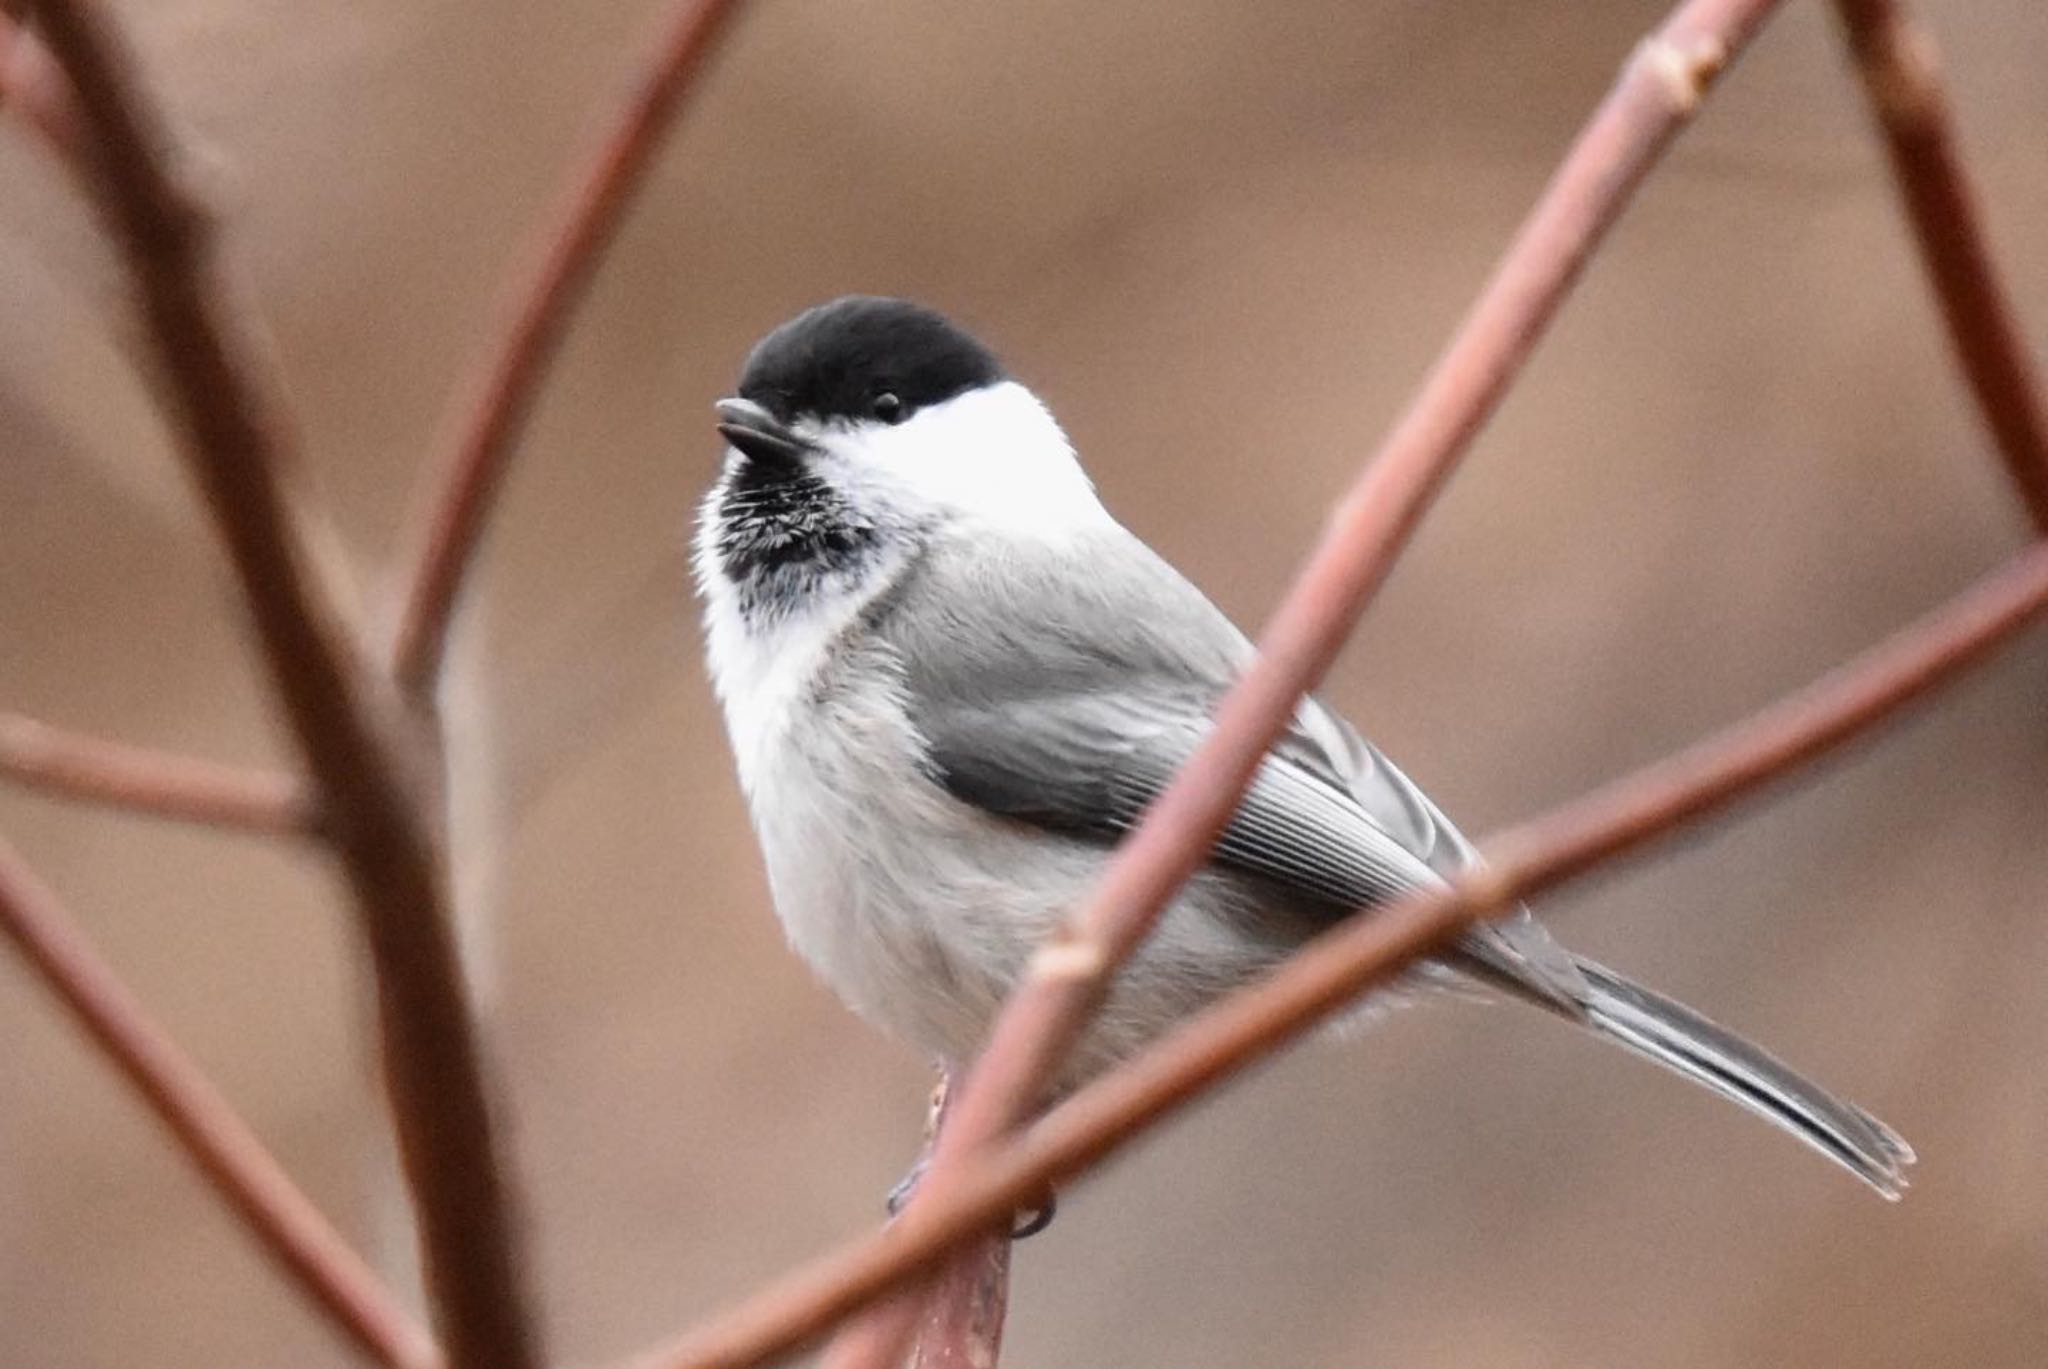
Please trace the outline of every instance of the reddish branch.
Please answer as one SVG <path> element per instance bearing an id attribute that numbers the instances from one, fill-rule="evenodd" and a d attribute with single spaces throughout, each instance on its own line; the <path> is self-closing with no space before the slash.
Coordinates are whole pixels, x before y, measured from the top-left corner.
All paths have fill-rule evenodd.
<path id="1" fill-rule="evenodd" d="M 1591 251 L 1717 75 L 1776 6 L 1769 0 L 1691 0 L 1639 48 L 1410 409 L 1335 515 L 1330 531 L 1266 633 L 1259 662 L 1221 709 L 1214 734 L 1129 843 L 1005 1012 L 913 1206 L 888 1230 L 797 1275 L 660 1361 L 677 1366 L 751 1365 L 814 1337 L 861 1303 L 934 1271 L 948 1252 L 1105 1155 L 1165 1113 L 1482 917 L 1718 807 L 1844 740 L 1964 668 L 2048 605 L 2048 549 L 2032 552 L 1911 632 L 1748 723 L 1489 844 L 1490 865 L 1469 880 L 1352 921 L 1013 1138 L 1122 961 L 1194 869 L 1301 695 L 1318 680 L 1452 466 L 1496 406 Z M 43 0 L 49 39 L 64 68 L 0 17 L 0 98 L 22 110 L 56 145 L 93 160 L 102 208 L 126 246 L 191 462 L 228 543 L 285 707 L 332 809 L 333 836 L 370 930 L 402 1146 L 421 1208 L 430 1280 L 456 1365 L 533 1364 L 475 1043 L 447 923 L 438 862 L 394 739 L 308 574 L 277 483 L 288 445 L 238 352 L 209 277 L 209 225 L 162 172 L 161 142 L 115 47 L 80 0 Z M 459 420 L 407 591 L 394 653 L 401 682 L 421 694 L 435 677 L 453 605 L 540 378 L 654 148 L 733 8 L 731 0 L 687 4 L 615 133 L 575 195 Z M 1997 286 L 1926 43 L 1888 0 L 1837 0 L 1887 135 L 1904 194 L 1971 385 L 2037 521 L 2048 531 L 2048 430 L 2028 356 Z M 299 1196 L 187 1063 L 135 1021 L 133 1007 L 61 925 L 46 897 L 0 847 L 0 902 L 8 927 L 268 1243 L 358 1339 L 393 1365 L 432 1358 L 425 1337 L 348 1280 L 316 1212 L 270 1213 Z M 266 811 L 279 825 L 297 797 L 218 773 L 198 789 L 141 752 L 41 734 L 0 764 L 47 785 L 178 814 Z M 936 1356 L 995 1346 L 1000 1331 L 1005 1241 L 990 1237 L 954 1261 L 921 1342 Z M 907 1318 L 870 1322 L 845 1364 L 881 1364 L 903 1343 L 918 1303 Z M 253 1149 L 262 1183 L 224 1176 L 219 1153 Z"/>
<path id="2" fill-rule="evenodd" d="M 533 273 L 516 289 L 493 351 L 465 388 L 447 424 L 448 445 L 423 493 L 416 522 L 418 549 L 402 586 L 403 600 L 393 650 L 393 670 L 404 689 L 417 696 L 431 688 L 439 669 L 454 605 L 520 434 L 568 325 L 664 136 L 738 5 L 738 0 L 683 0 L 615 124 L 541 237 Z"/>
<path id="3" fill-rule="evenodd" d="M 1941 81 L 1937 50 L 1931 37 L 1904 6 L 1889 0 L 1835 0 L 1873 110 L 1883 131 L 1898 187 L 1961 365 L 1983 416 L 2036 527 L 2048 534 L 2048 421 L 2039 374 L 1995 266 L 1974 183 L 1963 158 Z"/>
<path id="4" fill-rule="evenodd" d="M 908 1303 L 897 1315 L 876 1318 L 834 1347 L 834 1354 L 886 1353 L 886 1345 L 867 1341 L 888 1335 L 898 1315 L 912 1320 L 915 1334 L 904 1369 L 993 1369 L 999 1358 L 1007 1309 L 1011 1248 L 1010 1225 L 1006 1222 L 991 1227 L 979 1237 L 954 1246 L 931 1279 L 929 1287 L 902 1288 L 893 1296 Z M 927 1143 L 929 1149 L 946 1114 L 952 1091 L 950 1079 L 945 1079 L 936 1092 Z"/>
<path id="5" fill-rule="evenodd" d="M 430 1369 L 439 1361 L 433 1343 L 301 1191 L 195 1063 L 175 1046 L 69 921 L 56 900 L 5 842 L 0 840 L 0 928 L 102 1052 L 120 1069 L 157 1117 L 270 1256 L 352 1343 L 389 1369 Z"/>
<path id="6" fill-rule="evenodd" d="M 78 155 L 81 132 L 67 83 L 42 43 L 9 14 L 0 9 L 0 106 L 24 120 L 62 155 L 68 158 Z"/>
<path id="7" fill-rule="evenodd" d="M 885 1229 L 807 1265 L 672 1347 L 634 1361 L 638 1369 L 747 1369 L 797 1349 L 863 1304 L 932 1269 L 953 1243 L 972 1238 L 1043 1192 L 1100 1163 L 1135 1136 L 1263 1054 L 1273 1051 L 1449 940 L 1476 918 L 1493 915 L 1732 803 L 1848 741 L 1966 671 L 2048 609 L 2048 544 L 2043 543 L 1858 659 L 1737 725 L 1482 845 L 1488 863 L 1450 888 L 1421 893 L 1346 922 L 1300 951 L 1263 982 L 1227 997 L 1121 1068 L 1098 1079 L 1025 1131 L 961 1158 L 946 1189 L 927 1193 Z"/>
<path id="8" fill-rule="evenodd" d="M 45 792 L 180 821 L 273 835 L 296 835 L 311 831 L 316 811 L 304 784 L 296 777 L 280 773 L 243 769 L 60 729 L 20 715 L 0 711 L 0 776 Z"/>
<path id="9" fill-rule="evenodd" d="M 457 1369 L 532 1369 L 539 1361 L 514 1256 L 513 1203 L 498 1157 L 475 1027 L 452 933 L 438 856 L 384 709 L 310 572 L 309 559 L 289 520 L 280 481 L 291 444 L 276 407 L 250 363 L 248 344 L 226 312 L 214 269 L 209 221 L 167 174 L 167 143 L 116 33 L 86 0 L 40 0 L 43 34 L 74 90 L 98 187 L 94 199 L 128 263 L 184 456 L 206 498 L 241 585 L 272 680 L 321 793 L 330 837 L 354 893 L 376 972 L 386 1074 L 402 1156 L 419 1214 L 427 1282 L 450 1360 Z"/>
<path id="10" fill-rule="evenodd" d="M 908 1362 L 908 1369 L 994 1369 L 999 1357 L 1007 1305 L 1011 1242 L 1007 1231 L 999 1226 L 994 1232 L 954 1248 L 925 1295 Z"/>
<path id="11" fill-rule="evenodd" d="M 1146 936 L 1164 905 L 1202 863 L 1258 765 L 1308 690 L 1320 679 L 1457 459 L 1496 407 L 1589 256 L 1660 154 L 1695 111 L 1710 85 L 1776 7 L 1775 0 L 1689 0 L 1641 44 L 1577 141 L 1419 394 L 1331 519 L 1330 528 L 1261 638 L 1259 660 L 1221 705 L 1213 732 L 1117 854 L 1092 896 L 1066 920 L 1007 1005 L 972 1072 L 913 1205 L 945 1191 L 955 1159 L 1011 1129 L 1035 1106 L 1120 965 Z M 831 1369 L 884 1369 L 899 1356 L 914 1321 L 899 1299 L 828 1357 Z"/>

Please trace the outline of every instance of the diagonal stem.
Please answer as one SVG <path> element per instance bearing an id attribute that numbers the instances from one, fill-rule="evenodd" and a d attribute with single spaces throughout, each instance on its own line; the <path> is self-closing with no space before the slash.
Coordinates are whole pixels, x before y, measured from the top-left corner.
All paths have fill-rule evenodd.
<path id="1" fill-rule="evenodd" d="M 275 689 L 323 797 L 332 843 L 354 896 L 375 968 L 386 1077 L 401 1152 L 418 1212 L 428 1288 L 453 1369 L 533 1369 L 540 1361 L 516 1257 L 513 1198 L 499 1154 L 478 1035 L 451 928 L 441 861 L 391 715 L 319 589 L 308 550 L 289 516 L 282 485 L 292 443 L 278 407 L 251 360 L 252 349 L 223 306 L 206 217 L 169 177 L 166 139 L 117 34 L 91 0 L 39 0 L 44 37 L 71 82 L 87 133 L 95 203 L 124 254 L 158 364 L 164 397 L 186 460 L 208 504 L 238 579 Z"/>
<path id="2" fill-rule="evenodd" d="M 1335 512 L 1327 532 L 1261 638 L 1259 659 L 1220 706 L 1212 733 L 1118 851 L 1096 889 L 1056 932 L 1000 1015 L 986 1049 L 966 1078 L 955 1118 L 942 1134 L 916 1204 L 945 1189 L 954 1159 L 1013 1128 L 1037 1104 L 1122 963 L 1150 931 L 1162 908 L 1202 863 L 1258 765 L 1304 696 L 1319 681 L 1458 459 L 1497 406 L 1592 253 L 1665 148 L 1696 111 L 1710 86 L 1776 8 L 1775 0 L 1688 0 L 1639 46 L 1559 169 L 1422 389 Z M 899 1299 L 825 1356 L 828 1369 L 886 1369 L 899 1356 L 915 1319 Z"/>
<path id="3" fill-rule="evenodd" d="M 958 1243 L 971 1240 L 1046 1190 L 1101 1163 L 1154 1124 L 1431 952 L 1478 918 L 1503 913 L 1525 898 L 1598 868 L 1793 773 L 1960 677 L 2048 612 L 2048 543 L 2040 543 L 1888 640 L 1806 688 L 1682 751 L 1482 844 L 1488 863 L 1446 888 L 1423 892 L 1348 920 L 1299 951 L 1263 982 L 1229 995 L 1123 1066 L 1095 1080 L 1030 1128 L 961 1158 L 946 1190 L 922 1194 L 894 1223 L 794 1271 L 676 1343 L 635 1358 L 632 1369 L 753 1369 L 812 1342 L 859 1307 L 929 1273 Z"/>
<path id="4" fill-rule="evenodd" d="M 1962 154 L 1933 39 L 1906 5 L 1892 0 L 1834 0 L 1874 114 L 1884 135 L 1898 189 L 1965 378 L 2036 530 L 2048 534 L 2048 415 L 2039 372 L 1995 263 L 1973 178 Z"/>
<path id="5" fill-rule="evenodd" d="M 447 446 L 420 491 L 415 552 L 402 585 L 403 601 L 393 649 L 393 671 L 407 693 L 424 696 L 437 678 L 455 605 L 521 433 L 572 317 L 676 115 L 700 75 L 740 0 L 680 0 L 668 29 L 604 140 L 542 235 L 532 274 L 515 289 L 497 345 L 462 390 L 446 424 Z"/>
<path id="6" fill-rule="evenodd" d="M 197 1065 L 177 1047 L 71 923 L 56 899 L 5 841 L 0 841 L 0 931 L 55 993 L 77 1024 L 124 1076 L 269 1256 L 348 1340 L 387 1369 L 434 1369 L 440 1359 L 432 1341 L 298 1187 Z"/>
<path id="7" fill-rule="evenodd" d="M 269 835 L 305 835 L 315 830 L 316 809 L 303 781 L 289 774 L 239 768 L 61 729 L 15 713 L 0 711 L 0 777 L 52 794 L 179 821 Z"/>
<path id="8" fill-rule="evenodd" d="M 81 134 L 76 108 L 67 83 L 43 44 L 14 17 L 0 9 L 0 109 L 11 110 L 33 128 L 60 157 L 74 161 L 80 156 Z"/>

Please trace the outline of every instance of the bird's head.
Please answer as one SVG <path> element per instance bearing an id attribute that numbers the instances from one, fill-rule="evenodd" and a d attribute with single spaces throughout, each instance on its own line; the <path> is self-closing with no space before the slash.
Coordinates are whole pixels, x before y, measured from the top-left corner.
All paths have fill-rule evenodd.
<path id="1" fill-rule="evenodd" d="M 990 349 L 931 309 L 900 299 L 850 296 L 810 309 L 769 332 L 751 351 L 735 395 L 718 402 L 718 430 L 728 445 L 721 474 L 704 507 L 699 543 L 699 574 L 728 580 L 750 603 L 781 604 L 826 586 L 842 585 L 900 560 L 932 536 L 950 533 L 1056 538 L 1104 515 L 1059 426 L 1033 392 L 1008 376 Z"/>

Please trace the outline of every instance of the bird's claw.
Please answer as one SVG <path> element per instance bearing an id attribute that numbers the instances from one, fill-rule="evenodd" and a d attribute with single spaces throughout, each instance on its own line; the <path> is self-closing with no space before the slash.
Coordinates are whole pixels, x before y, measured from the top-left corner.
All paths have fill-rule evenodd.
<path id="1" fill-rule="evenodd" d="M 908 1202 L 928 1167 L 928 1159 L 921 1155 L 909 1171 L 893 1186 L 886 1198 L 886 1210 L 890 1218 L 897 1217 Z"/>
<path id="2" fill-rule="evenodd" d="M 1012 1241 L 1020 1241 L 1041 1233 L 1051 1225 L 1057 1210 L 1057 1198 L 1049 1190 L 1036 1205 L 1017 1214 L 1012 1226 L 1011 1237 Z"/>
<path id="3" fill-rule="evenodd" d="M 1012 1223 L 1011 1240 L 1023 1240 L 1041 1233 L 1050 1226 L 1057 1210 L 1056 1196 L 1049 1190 L 1034 1205 L 1019 1212 Z M 887 1214 L 892 1218 L 899 1215 L 910 1199 L 927 1168 L 927 1160 L 921 1156 L 910 1170 L 891 1190 L 886 1199 Z"/>

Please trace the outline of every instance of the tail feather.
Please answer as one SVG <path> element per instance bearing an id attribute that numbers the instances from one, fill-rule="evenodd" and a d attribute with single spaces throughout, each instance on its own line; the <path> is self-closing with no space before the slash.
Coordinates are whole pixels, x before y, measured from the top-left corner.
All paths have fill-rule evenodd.
<path id="1" fill-rule="evenodd" d="M 1904 1171 L 1915 1159 L 1912 1148 L 1891 1128 L 1861 1109 L 1836 1098 L 1757 1047 L 1683 1006 L 1586 959 L 1573 957 L 1592 992 L 1576 1016 L 1602 1034 L 1764 1118 L 1844 1167 L 1889 1200 L 1897 1200 L 1909 1184 Z"/>

